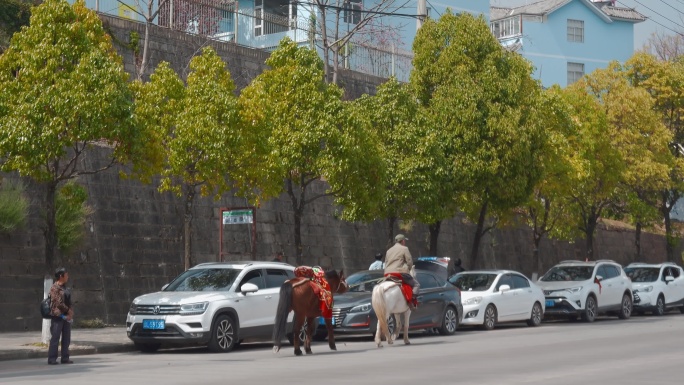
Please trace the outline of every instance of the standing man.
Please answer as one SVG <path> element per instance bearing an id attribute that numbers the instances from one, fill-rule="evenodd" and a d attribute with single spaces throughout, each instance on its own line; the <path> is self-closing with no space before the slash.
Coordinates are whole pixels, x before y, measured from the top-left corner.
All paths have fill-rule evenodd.
<path id="1" fill-rule="evenodd" d="M 386 276 L 390 273 L 397 273 L 401 274 L 403 281 L 413 288 L 414 299 L 413 304 L 409 303 L 409 307 L 413 310 L 415 309 L 416 303 L 415 297 L 418 293 L 420 286 L 418 282 L 410 275 L 411 268 L 413 267 L 413 261 L 409 249 L 405 245 L 408 240 L 402 233 L 395 236 L 395 244 L 386 252 L 384 273 Z"/>
<path id="2" fill-rule="evenodd" d="M 275 256 L 273 260 L 273 262 L 282 262 L 283 260 L 283 253 L 282 251 L 278 251 Z"/>
<path id="3" fill-rule="evenodd" d="M 383 257 L 382 253 L 377 253 L 375 256 L 375 261 L 370 265 L 369 270 L 381 270 L 385 268 L 385 264 L 382 261 L 382 257 Z"/>
<path id="4" fill-rule="evenodd" d="M 57 365 L 58 349 L 58 345 L 61 335 L 61 364 L 71 364 L 74 362 L 69 359 L 69 350 L 71 335 L 71 325 L 73 318 L 73 312 L 70 294 L 66 286 L 70 276 L 64 267 L 56 269 L 55 274 L 56 281 L 50 289 L 51 307 L 51 336 L 48 354 L 48 365 Z"/>

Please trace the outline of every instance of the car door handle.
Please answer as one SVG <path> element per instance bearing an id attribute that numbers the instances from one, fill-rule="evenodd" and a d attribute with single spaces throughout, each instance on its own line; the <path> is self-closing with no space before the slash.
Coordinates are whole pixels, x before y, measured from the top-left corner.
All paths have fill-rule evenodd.
<path id="1" fill-rule="evenodd" d="M 270 299 L 273 297 L 271 296 L 265 296 L 265 299 Z"/>

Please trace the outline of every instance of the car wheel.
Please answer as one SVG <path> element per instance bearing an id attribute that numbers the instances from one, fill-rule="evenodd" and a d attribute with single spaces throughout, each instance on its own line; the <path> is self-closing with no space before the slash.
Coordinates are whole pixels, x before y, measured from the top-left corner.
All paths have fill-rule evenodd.
<path id="1" fill-rule="evenodd" d="M 486 307 L 484 314 L 484 319 L 483 328 L 486 330 L 491 330 L 495 328 L 497 321 L 497 311 L 494 305 L 491 304 Z"/>
<path id="2" fill-rule="evenodd" d="M 208 347 L 211 352 L 229 352 L 234 348 L 237 335 L 237 331 L 233 319 L 226 315 L 220 315 L 216 320 L 212 329 Z"/>
<path id="3" fill-rule="evenodd" d="M 585 310 L 581 316 L 583 321 L 588 322 L 592 322 L 596 319 L 597 313 L 597 306 L 596 299 L 591 295 L 587 297 L 585 305 Z"/>
<path id="4" fill-rule="evenodd" d="M 395 318 L 393 314 L 388 320 L 387 325 L 388 323 L 388 331 L 390 335 L 394 335 L 396 330 L 397 324 L 397 323 Z M 397 334 L 398 336 L 398 332 L 397 330 Z"/>
<path id="5" fill-rule="evenodd" d="M 661 316 L 665 313 L 665 307 L 664 298 L 662 294 L 658 296 L 656 303 L 655 309 L 653 312 L 654 315 Z"/>
<path id="6" fill-rule="evenodd" d="M 161 344 L 157 343 L 134 343 L 136 349 L 137 349 L 144 353 L 153 353 L 157 351 L 160 348 Z"/>
<path id="7" fill-rule="evenodd" d="M 450 335 L 454 334 L 457 329 L 458 325 L 458 315 L 456 309 L 450 306 L 448 306 L 445 311 L 443 318 L 442 325 L 438 329 L 438 333 L 441 335 Z"/>
<path id="8" fill-rule="evenodd" d="M 540 306 L 539 302 L 535 302 L 532 309 L 530 319 L 527 320 L 527 324 L 530 326 L 538 326 L 541 324 L 543 316 L 542 311 L 541 304 Z"/>
<path id="9" fill-rule="evenodd" d="M 632 299 L 631 295 L 627 294 L 624 294 L 621 303 L 621 308 L 618 316 L 619 316 L 620 319 L 627 319 L 631 316 L 632 310 Z"/>

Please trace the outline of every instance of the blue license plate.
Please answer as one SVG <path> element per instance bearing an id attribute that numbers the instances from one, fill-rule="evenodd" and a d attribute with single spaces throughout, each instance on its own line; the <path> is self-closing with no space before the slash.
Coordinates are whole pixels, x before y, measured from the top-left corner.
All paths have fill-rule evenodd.
<path id="1" fill-rule="evenodd" d="M 319 317 L 319 325 L 321 325 L 325 326 L 326 322 L 325 324 L 325 319 L 323 317 Z M 335 319 L 333 316 L 331 320 L 333 327 L 335 324 Z"/>
<path id="2" fill-rule="evenodd" d="M 555 305 L 555 301 L 553 300 L 546 300 L 545 305 L 547 307 L 554 307 Z"/>
<path id="3" fill-rule="evenodd" d="M 165 328 L 165 320 L 161 319 L 144 319 L 143 322 L 143 329 L 160 330 L 164 330 Z"/>

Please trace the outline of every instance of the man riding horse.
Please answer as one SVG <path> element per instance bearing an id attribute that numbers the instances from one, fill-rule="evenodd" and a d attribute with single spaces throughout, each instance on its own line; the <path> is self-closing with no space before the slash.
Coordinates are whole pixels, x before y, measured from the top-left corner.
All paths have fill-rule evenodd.
<path id="1" fill-rule="evenodd" d="M 410 285 L 413 290 L 413 297 L 409 305 L 410 310 L 415 310 L 417 303 L 416 298 L 420 286 L 418 282 L 409 274 L 413 265 L 412 257 L 409 250 L 405 245 L 408 239 L 402 233 L 395 236 L 395 244 L 386 252 L 384 273 L 385 277 L 400 277 L 404 283 Z"/>

